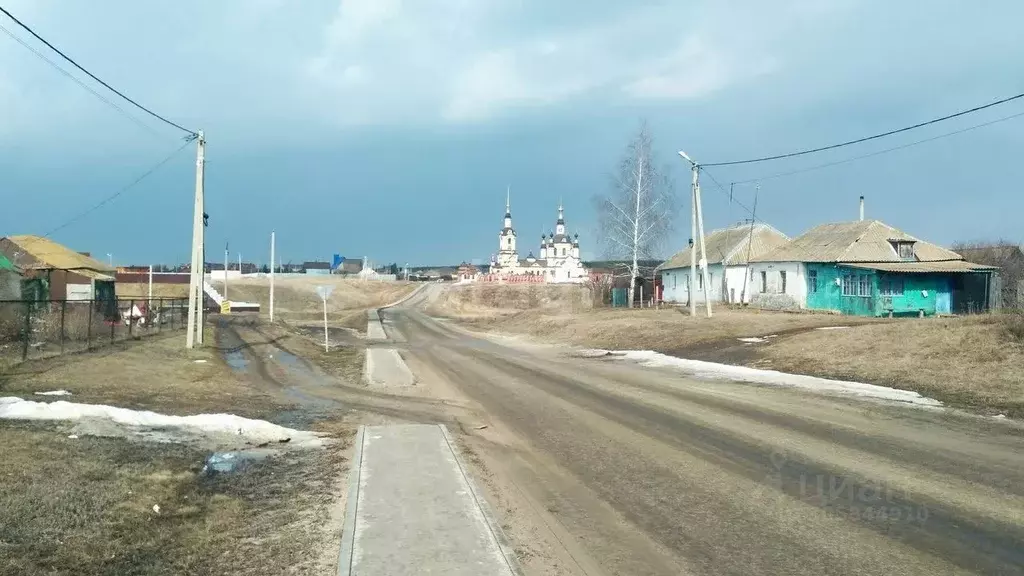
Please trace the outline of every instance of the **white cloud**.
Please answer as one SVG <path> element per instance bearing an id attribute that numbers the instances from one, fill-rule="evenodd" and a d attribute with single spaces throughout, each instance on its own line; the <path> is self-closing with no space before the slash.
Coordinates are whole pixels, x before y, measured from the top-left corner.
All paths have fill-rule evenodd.
<path id="1" fill-rule="evenodd" d="M 726 33 L 733 21 L 727 10 L 684 11 L 677 6 L 640 6 L 624 14 L 610 13 L 601 20 L 588 11 L 589 22 L 578 27 L 510 26 L 509 20 L 528 21 L 529 12 L 511 0 L 472 2 L 468 0 L 437 0 L 404 4 L 397 0 L 350 0 L 343 2 L 324 32 L 323 48 L 305 67 L 314 86 L 319 86 L 329 108 L 340 111 L 336 120 L 343 123 L 387 122 L 482 121 L 520 109 L 562 103 L 580 96 L 598 93 L 609 98 L 660 99 L 704 98 L 746 79 L 772 71 L 777 63 L 757 41 L 757 37 L 738 42 Z"/>
<path id="2" fill-rule="evenodd" d="M 700 37 L 695 36 L 686 39 L 675 52 L 650 64 L 643 75 L 622 87 L 625 92 L 635 98 L 670 99 L 691 99 L 710 95 L 736 82 L 771 72 L 777 67 L 777 62 L 769 56 L 742 55 L 743 61 L 737 61 L 740 55 L 710 48 Z"/>

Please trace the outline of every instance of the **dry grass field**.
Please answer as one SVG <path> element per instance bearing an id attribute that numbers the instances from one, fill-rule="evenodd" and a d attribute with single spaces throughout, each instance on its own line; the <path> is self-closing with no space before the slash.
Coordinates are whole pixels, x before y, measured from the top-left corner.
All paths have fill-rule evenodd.
<path id="1" fill-rule="evenodd" d="M 100 437 L 85 434 L 71 439 L 74 422 L 33 422 L 0 420 L 0 458 L 5 464 L 0 486 L 0 575 L 101 574 L 295 574 L 322 573 L 324 559 L 336 562 L 337 549 L 325 558 L 325 527 L 336 505 L 333 495 L 344 472 L 344 442 L 323 450 L 287 451 L 255 464 L 243 473 L 211 476 L 200 472 L 205 460 L 216 447 L 199 443 L 160 443 L 116 436 Z M 97 352 L 23 363 L 0 375 L 0 395 L 37 400 L 48 399 L 33 393 L 64 388 L 74 395 L 53 400 L 108 404 L 171 414 L 224 413 L 267 419 L 295 405 L 269 393 L 226 366 L 214 344 L 213 329 L 208 329 L 207 348 L 186 352 L 181 331 Z"/>
<path id="2" fill-rule="evenodd" d="M 709 320 L 702 314 L 691 318 L 684 308 L 640 309 L 591 308 L 581 287 L 559 286 L 538 287 L 471 285 L 452 287 L 435 302 L 434 315 L 450 318 L 474 329 L 525 335 L 547 342 L 606 349 L 646 349 L 689 358 L 730 362 L 818 376 L 845 379 L 914 390 L 954 405 L 988 413 L 1024 417 L 1024 322 L 1019 315 L 992 315 L 950 318 L 903 319 L 877 319 L 825 314 L 771 312 L 718 306 Z M 737 338 L 778 335 L 762 343 L 744 344 Z M 837 326 L 845 329 L 821 330 L 815 328 Z"/>
<path id="3" fill-rule="evenodd" d="M 183 299 L 188 298 L 188 294 L 189 284 L 154 283 L 152 289 L 152 298 L 179 298 Z M 149 298 L 149 288 L 148 284 L 142 283 L 134 283 L 120 282 L 115 284 L 115 290 L 117 298 L 124 298 L 145 299 Z"/>
<path id="4" fill-rule="evenodd" d="M 298 325 L 315 322 L 322 322 L 323 304 L 314 289 L 320 284 L 334 287 L 327 305 L 329 324 L 365 331 L 366 325 L 365 310 L 390 304 L 400 299 L 416 288 L 417 284 L 406 282 L 387 282 L 365 281 L 336 276 L 309 276 L 300 278 L 292 277 L 280 277 L 275 279 L 275 320 L 281 320 Z M 228 299 L 260 303 L 262 317 L 269 314 L 269 278 L 250 277 L 228 282 Z M 223 282 L 213 282 L 214 286 L 223 294 Z"/>

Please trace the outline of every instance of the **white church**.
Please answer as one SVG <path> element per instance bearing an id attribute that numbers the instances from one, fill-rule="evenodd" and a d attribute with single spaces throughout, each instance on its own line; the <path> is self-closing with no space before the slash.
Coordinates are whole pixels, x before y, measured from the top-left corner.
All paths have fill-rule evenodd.
<path id="1" fill-rule="evenodd" d="M 524 276 L 536 277 L 538 281 L 557 283 L 578 283 L 588 280 L 588 274 L 582 263 L 580 255 L 579 234 L 570 237 L 566 232 L 563 206 L 559 204 L 555 231 L 550 234 L 542 234 L 539 255 L 535 256 L 531 250 L 525 259 L 520 259 L 517 249 L 517 234 L 512 225 L 510 206 L 510 196 L 507 196 L 503 227 L 499 234 L 499 252 L 491 258 L 490 275 L 502 278 L 514 279 Z"/>

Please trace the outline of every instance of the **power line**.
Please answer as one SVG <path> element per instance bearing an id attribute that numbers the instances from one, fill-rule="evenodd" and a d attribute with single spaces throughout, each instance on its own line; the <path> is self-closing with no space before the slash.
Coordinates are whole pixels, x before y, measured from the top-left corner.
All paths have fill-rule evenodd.
<path id="1" fill-rule="evenodd" d="M 729 197 L 731 203 L 735 203 L 742 208 L 753 217 L 753 210 L 752 210 L 741 202 L 735 199 L 732 193 L 726 190 L 724 186 L 708 171 L 706 169 L 704 165 L 700 165 L 700 169 L 704 174 L 710 178 L 717 188 L 720 191 L 724 194 Z"/>
<path id="2" fill-rule="evenodd" d="M 166 124 L 185 132 L 190 136 L 196 136 L 196 132 L 171 121 L 164 117 L 143 106 L 123 93 L 108 84 L 86 69 L 42 37 L 0 5 L 0 11 L 22 28 L 59 55 L 68 62 L 100 84 L 116 94 L 139 109 Z"/>
<path id="3" fill-rule="evenodd" d="M 192 142 L 196 138 L 189 136 L 183 144 L 169 155 L 151 167 L 130 183 L 123 187 L 113 194 L 107 197 L 95 205 L 70 219 L 46 233 L 43 237 L 47 237 L 64 228 L 78 221 L 107 204 L 114 200 L 137 185 L 155 172 L 167 163 Z"/>
<path id="4" fill-rule="evenodd" d="M 1 24 L 0 25 L 0 30 L 42 60 L 92 94 L 96 97 L 145 130 L 155 135 L 161 135 L 154 129 L 126 111 L 111 100 L 107 98 L 53 61 L 48 58 L 35 48 L 27 43 Z"/>
<path id="5" fill-rule="evenodd" d="M 916 141 L 858 156 L 795 170 L 754 178 L 732 182 L 732 184 L 739 185 L 779 178 L 839 165 L 884 154 L 956 135 L 1009 120 L 1024 116 L 1024 111 L 1015 114 L 995 119 L 990 121 Z"/>
<path id="6" fill-rule="evenodd" d="M 709 163 L 703 166 L 727 166 L 762 162 L 800 156 L 825 151 L 886 137 L 973 113 L 1019 99 L 1024 97 L 1024 92 L 1016 95 L 1001 99 L 996 101 L 916 124 L 882 133 L 812 149 L 776 155 L 743 160 Z"/>

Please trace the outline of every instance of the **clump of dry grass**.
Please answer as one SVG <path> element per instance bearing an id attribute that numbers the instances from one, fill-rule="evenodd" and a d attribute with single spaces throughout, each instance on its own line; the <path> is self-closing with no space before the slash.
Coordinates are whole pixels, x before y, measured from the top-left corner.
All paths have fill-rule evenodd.
<path id="1" fill-rule="evenodd" d="M 1006 333 L 1010 338 L 1019 343 L 1024 343 L 1024 311 L 1016 310 L 998 315 Z"/>
<path id="2" fill-rule="evenodd" d="M 0 574 L 20 575 L 39 574 L 273 574 L 326 568 L 316 565 L 337 479 L 344 466 L 336 452 L 321 451 L 286 455 L 258 463 L 243 474 L 209 478 L 198 473 L 207 452 L 177 444 L 146 444 L 117 439 L 84 437 L 70 440 L 60 425 L 0 421 L 0 433 L 5 439 L 0 451 L 7 471 L 0 486 Z"/>

